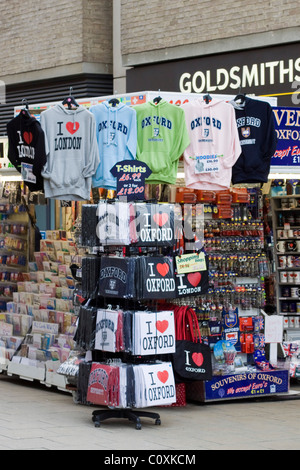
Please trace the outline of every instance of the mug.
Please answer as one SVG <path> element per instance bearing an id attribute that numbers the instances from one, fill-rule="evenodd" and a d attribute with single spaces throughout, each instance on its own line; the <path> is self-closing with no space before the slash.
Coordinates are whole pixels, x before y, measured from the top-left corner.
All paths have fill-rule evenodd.
<path id="1" fill-rule="evenodd" d="M 281 289 L 281 293 L 282 297 L 291 297 L 291 288 L 287 286 L 283 286 Z M 294 289 L 293 287 L 292 289 Z"/>
<path id="2" fill-rule="evenodd" d="M 288 229 L 290 230 L 287 230 L 287 237 L 289 238 L 293 238 L 294 236 L 294 231 L 292 229 Z"/>
<path id="3" fill-rule="evenodd" d="M 294 317 L 291 317 L 290 315 L 289 320 L 289 328 L 294 328 Z"/>
<path id="4" fill-rule="evenodd" d="M 287 283 L 288 281 L 288 272 L 284 271 L 280 272 L 280 282 L 283 283 Z"/>
<path id="5" fill-rule="evenodd" d="M 297 250 L 297 246 L 295 241 L 289 241 L 287 242 L 286 243 L 286 250 L 290 252 L 292 251 L 296 251 Z"/>
<path id="6" fill-rule="evenodd" d="M 284 323 L 283 321 L 284 325 L 284 328 L 288 328 L 289 322 L 289 317 L 284 317 Z"/>
<path id="7" fill-rule="evenodd" d="M 294 266 L 296 267 L 300 267 L 300 258 L 299 256 L 295 256 L 294 259 Z M 300 276 L 299 279 L 300 281 Z"/>
<path id="8" fill-rule="evenodd" d="M 278 251 L 284 253 L 285 251 L 285 243 L 287 243 L 283 241 L 279 241 L 276 246 L 277 250 Z"/>
<path id="9" fill-rule="evenodd" d="M 290 291 L 291 293 L 291 297 L 294 298 L 298 298 L 300 295 L 300 293 L 299 288 L 295 287 L 292 287 Z"/>
<path id="10" fill-rule="evenodd" d="M 279 230 L 277 230 L 277 237 L 280 238 L 284 238 L 285 236 L 285 231 L 281 229 Z"/>
<path id="11" fill-rule="evenodd" d="M 287 256 L 286 259 L 286 267 L 290 267 L 289 268 L 294 266 L 294 257 L 292 256 Z"/>
<path id="12" fill-rule="evenodd" d="M 294 243 L 296 243 L 296 251 L 299 252 L 300 252 L 300 240 L 298 240 Z"/>
<path id="13" fill-rule="evenodd" d="M 297 314 L 298 313 L 300 313 L 300 302 L 297 302 L 296 307 Z"/>
<path id="14" fill-rule="evenodd" d="M 294 319 L 294 326 L 295 328 L 299 328 L 299 324 L 300 324 L 299 320 L 299 316 L 295 316 Z"/>
<path id="15" fill-rule="evenodd" d="M 287 282 L 290 283 L 294 284 L 295 282 L 294 283 L 295 276 L 295 272 L 293 271 L 291 271 L 287 273 Z"/>
<path id="16" fill-rule="evenodd" d="M 300 285 L 300 271 L 295 271 L 294 274 L 294 283 Z"/>
<path id="17" fill-rule="evenodd" d="M 295 238 L 299 238 L 300 232 L 300 230 L 294 230 L 293 233 L 293 237 Z"/>
<path id="18" fill-rule="evenodd" d="M 279 273 L 280 281 L 282 283 L 286 283 L 288 280 L 288 275 L 287 271 L 281 271 L 280 275 Z"/>
<path id="19" fill-rule="evenodd" d="M 278 257 L 279 263 L 279 267 L 281 268 L 283 268 L 287 267 L 287 257 L 285 256 L 280 256 Z"/>
<path id="20" fill-rule="evenodd" d="M 288 313 L 289 309 L 289 305 L 288 302 L 282 302 L 281 305 L 281 311 L 284 313 Z"/>
<path id="21" fill-rule="evenodd" d="M 297 310 L 296 304 L 295 302 L 291 302 L 289 305 L 289 312 L 292 313 L 296 313 L 296 308 Z"/>

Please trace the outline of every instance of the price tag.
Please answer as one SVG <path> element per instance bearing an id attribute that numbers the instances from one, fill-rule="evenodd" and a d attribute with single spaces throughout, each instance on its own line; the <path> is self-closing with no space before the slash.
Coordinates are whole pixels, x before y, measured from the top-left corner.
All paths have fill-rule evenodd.
<path id="1" fill-rule="evenodd" d="M 179 274 L 190 273 L 194 272 L 205 271 L 207 268 L 205 258 L 205 256 L 203 252 L 199 253 L 195 253 L 187 254 L 179 256 L 176 256 L 176 260 L 177 272 Z"/>
<path id="2" fill-rule="evenodd" d="M 33 165 L 31 164 L 26 163 L 22 162 L 21 165 L 21 175 L 24 182 L 36 183 L 36 177 L 33 173 Z"/>
<path id="3" fill-rule="evenodd" d="M 219 172 L 220 170 L 220 164 L 219 157 L 222 157 L 222 155 L 218 155 L 215 154 L 211 155 L 202 155 L 196 156 L 195 173 L 195 174 L 208 173 L 212 173 Z"/>

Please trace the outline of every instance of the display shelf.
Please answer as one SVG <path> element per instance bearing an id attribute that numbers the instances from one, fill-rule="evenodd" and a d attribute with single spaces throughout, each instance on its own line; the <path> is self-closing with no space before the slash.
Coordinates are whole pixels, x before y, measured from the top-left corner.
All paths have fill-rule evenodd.
<path id="1" fill-rule="evenodd" d="M 296 303 L 300 302 L 300 298 L 289 295 L 283 296 L 281 291 L 285 288 L 290 289 L 299 287 L 299 282 L 282 282 L 281 278 L 283 273 L 299 272 L 300 268 L 299 262 L 300 253 L 297 249 L 297 243 L 300 239 L 297 233 L 288 233 L 291 231 L 296 231 L 300 229 L 300 219 L 299 215 L 300 207 L 300 195 L 292 194 L 291 195 L 275 196 L 271 198 L 271 209 L 273 229 L 274 251 L 276 286 L 276 309 L 278 314 L 284 316 L 284 340 L 290 336 L 289 332 L 294 330 L 296 334 L 300 327 L 290 326 L 289 319 L 298 316 Z M 285 303 L 285 307 L 288 311 L 283 312 L 281 306 Z M 288 261 L 289 256 L 289 263 L 294 263 L 294 266 L 287 265 Z M 288 246 L 289 242 L 294 245 Z M 295 311 L 289 311 L 291 308 Z M 282 246 L 278 245 L 279 241 Z"/>
<path id="2" fill-rule="evenodd" d="M 33 365 L 29 365 L 27 360 L 25 364 L 25 358 L 21 358 L 15 356 L 12 361 L 8 364 L 7 371 L 7 375 L 10 376 L 16 375 L 20 378 L 24 380 L 31 381 L 37 380 L 41 382 L 45 382 L 45 376 L 46 372 L 45 365 L 41 363 L 37 363 Z"/>
<path id="3" fill-rule="evenodd" d="M 14 284 L 17 288 L 10 300 L 6 305 L 6 312 L 0 312 L 0 321 L 3 322 L 2 328 L 7 335 L 18 334 L 18 347 L 11 351 L 6 349 L 6 354 L 11 353 L 10 359 L 5 366 L 6 374 L 11 375 L 16 375 L 25 380 L 37 380 L 46 386 L 66 390 L 66 383 L 65 378 L 57 374 L 57 369 L 61 363 L 65 361 L 74 345 L 73 339 L 75 330 L 76 316 L 73 303 L 74 281 L 69 266 L 74 255 L 75 262 L 79 262 L 78 252 L 73 240 L 59 239 L 59 232 L 51 231 L 47 240 L 41 240 L 41 247 L 44 251 L 34 252 L 35 260 L 29 262 L 29 271 L 22 273 L 22 280 L 18 280 Z M 8 335 L 3 341 L 8 349 L 11 342 Z M 25 328 L 30 319 L 30 328 Z M 6 280 L 3 285 L 8 285 Z M 49 238 L 55 235 L 54 239 Z"/>
<path id="4" fill-rule="evenodd" d="M 68 389 L 67 384 L 67 379 L 66 377 L 62 375 L 57 373 L 57 371 L 61 363 L 57 361 L 47 361 L 45 365 L 46 369 L 45 375 L 45 379 L 42 383 L 46 386 L 50 388 L 51 387 L 55 387 L 60 390 L 65 392 L 72 393 L 72 391 Z"/>
<path id="5" fill-rule="evenodd" d="M 27 272 L 31 241 L 31 228 L 27 213 L 23 205 L 12 205 L 7 203 L 5 199 L 1 199 L 0 204 L 2 207 L 0 225 L 0 299 L 3 303 L 1 310 L 5 312 L 7 303 L 13 299 L 13 294 L 17 289 L 17 281 L 22 278 L 22 273 Z"/>
<path id="6" fill-rule="evenodd" d="M 1 358 L 0 363 L 0 373 L 2 373 L 7 371 L 8 365 L 10 361 L 6 359 Z"/>
<path id="7" fill-rule="evenodd" d="M 49 370 L 50 366 L 44 363 L 38 362 L 30 364 L 30 362 L 24 358 L 15 357 L 12 361 L 8 361 L 5 367 L 0 366 L 0 371 L 5 371 L 8 376 L 18 376 L 20 379 L 33 382 L 33 381 L 37 381 L 49 388 L 54 387 L 59 390 L 67 392 L 72 393 L 67 386 L 67 379 L 63 376 L 56 373 L 58 367 L 54 367 L 53 371 Z"/>

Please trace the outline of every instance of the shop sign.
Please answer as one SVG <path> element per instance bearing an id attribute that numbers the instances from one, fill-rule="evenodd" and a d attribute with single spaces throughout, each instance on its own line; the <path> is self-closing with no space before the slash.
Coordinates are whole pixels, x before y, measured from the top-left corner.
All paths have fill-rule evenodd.
<path id="1" fill-rule="evenodd" d="M 295 106 L 299 105 L 300 60 L 299 43 L 230 52 L 171 61 L 133 67 L 127 71 L 127 92 L 132 92 L 136 90 L 153 90 L 176 91 L 183 93 L 203 93 L 235 95 L 241 92 L 249 95 L 277 97 L 279 106 Z"/>
<path id="2" fill-rule="evenodd" d="M 287 107 L 274 107 L 273 110 L 275 121 L 275 127 L 278 140 L 276 151 L 271 161 L 271 167 L 293 167 L 290 169 L 296 168 L 300 169 L 300 108 Z"/>
<path id="3" fill-rule="evenodd" d="M 289 390 L 289 370 L 277 370 L 275 371 L 257 371 L 245 373 L 221 376 L 216 376 L 210 381 L 205 382 L 205 398 L 208 400 L 231 399 L 250 397 L 261 397 L 272 394 L 285 393 Z"/>

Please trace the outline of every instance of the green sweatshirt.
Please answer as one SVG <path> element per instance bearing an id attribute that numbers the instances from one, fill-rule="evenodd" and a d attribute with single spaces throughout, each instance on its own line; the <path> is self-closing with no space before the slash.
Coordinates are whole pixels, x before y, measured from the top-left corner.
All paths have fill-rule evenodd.
<path id="1" fill-rule="evenodd" d="M 153 172 L 146 181 L 148 183 L 158 184 L 162 183 L 175 184 L 177 175 L 178 161 L 180 157 L 188 146 L 190 142 L 183 109 L 182 109 L 162 99 L 157 105 L 152 101 L 132 107 L 136 110 L 137 118 L 137 159 L 146 163 Z"/>

